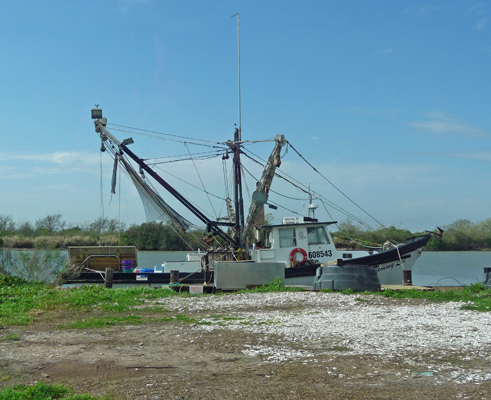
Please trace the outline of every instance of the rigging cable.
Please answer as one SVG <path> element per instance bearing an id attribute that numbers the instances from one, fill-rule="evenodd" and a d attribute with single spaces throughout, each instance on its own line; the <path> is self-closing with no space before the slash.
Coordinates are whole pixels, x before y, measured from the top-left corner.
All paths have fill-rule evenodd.
<path id="1" fill-rule="evenodd" d="M 189 238 L 195 242 L 201 247 L 206 248 L 210 248 L 207 244 L 201 240 L 196 236 L 198 234 L 191 234 L 191 232 L 187 233 L 180 230 L 176 228 L 171 220 L 168 224 L 171 228 L 191 250 L 194 250 L 191 244 L 186 241 L 185 237 Z M 120 160 L 119 161 L 120 165 L 121 163 L 120 174 L 122 169 L 128 178 L 129 174 L 123 166 L 122 156 L 119 156 Z M 114 149 L 110 149 L 109 153 L 114 157 L 118 156 Z M 157 192 L 151 181 L 147 181 L 150 187 L 156 192 Z M 119 183 L 121 186 L 121 177 Z"/>
<path id="2" fill-rule="evenodd" d="M 196 138 L 160 132 L 158 131 L 149 130 L 121 125 L 110 123 L 106 125 L 110 126 L 128 129 L 137 130 L 143 132 L 151 133 L 166 136 L 183 139 L 182 142 L 187 141 L 193 141 L 207 143 L 211 144 L 226 145 L 226 143 L 245 145 L 251 145 L 259 143 L 270 142 L 274 141 L 275 139 L 274 137 L 267 139 L 263 140 L 243 141 L 228 141 L 226 142 L 212 141 Z M 113 128 L 113 130 L 116 130 L 124 132 L 129 132 L 120 129 Z M 135 134 L 144 135 L 137 132 L 130 132 Z M 156 136 L 146 135 L 145 136 L 155 137 Z M 214 145 L 210 147 L 215 147 Z"/>
<path id="3" fill-rule="evenodd" d="M 297 215 L 301 215 L 300 213 L 296 212 L 285 207 L 277 203 L 270 200 L 267 201 L 269 202 L 267 203 L 272 204 L 278 207 L 286 210 L 292 213 Z M 249 171 L 242 165 L 243 169 L 255 180 L 258 181 L 253 174 Z"/>
<path id="4" fill-rule="evenodd" d="M 201 139 L 193 138 L 182 136 L 171 134 L 164 133 L 156 131 L 148 130 L 120 125 L 109 123 L 107 125 L 119 127 L 129 129 L 138 130 L 144 132 L 153 133 L 168 136 L 189 140 L 196 141 L 204 142 L 207 143 L 222 144 L 221 142 L 211 141 Z"/>
<path id="5" fill-rule="evenodd" d="M 381 223 L 370 214 L 362 208 L 342 191 L 337 187 L 330 181 L 321 173 L 309 162 L 304 158 L 302 154 L 299 153 L 291 143 L 287 141 L 289 145 L 306 163 L 325 180 L 332 186 L 347 199 L 367 215 L 380 225 L 385 226 Z"/>
<path id="6" fill-rule="evenodd" d="M 120 166 L 119 173 L 119 185 L 118 189 L 119 193 L 119 198 L 118 217 L 118 246 L 120 246 L 120 240 L 121 222 L 121 180 L 122 182 L 121 175 L 121 170 L 122 168 Z"/>
<path id="7" fill-rule="evenodd" d="M 103 150 L 103 143 L 101 144 L 100 161 L 100 215 L 103 221 L 104 219 L 104 205 L 103 186 L 103 169 L 102 156 Z"/>
<path id="8" fill-rule="evenodd" d="M 133 134 L 143 136 L 145 136 L 161 140 L 165 140 L 177 142 L 181 143 L 185 143 L 187 141 L 183 140 L 180 140 L 168 138 L 165 138 L 148 134 L 132 131 L 125 130 L 114 128 L 111 130 L 118 131 Z M 194 143 L 190 142 L 194 145 L 220 149 L 224 150 L 227 148 L 209 144 L 195 143 Z M 217 144 L 222 144 L 218 142 L 217 142 Z M 208 142 L 211 143 L 216 143 L 214 142 Z M 193 140 L 195 139 L 190 139 Z M 189 141 L 187 142 L 190 143 Z"/>
<path id="9" fill-rule="evenodd" d="M 328 199 L 312 190 L 311 192 L 319 197 L 319 199 L 322 198 L 335 209 L 339 212 L 356 221 L 370 229 L 374 231 L 374 228 L 351 213 L 339 206 L 338 206 Z M 276 170 L 275 176 L 284 180 L 301 191 L 305 193 L 310 194 L 308 190 L 300 188 L 302 186 L 306 187 L 306 186 L 294 178 L 284 172 L 280 173 Z M 245 153 L 242 153 L 255 162 L 264 167 L 264 165 L 259 162 Z M 298 184 L 295 184 L 283 176 L 284 175 L 288 176 L 292 180 Z M 255 156 L 261 159 L 259 156 L 251 152 Z"/>
<path id="10" fill-rule="evenodd" d="M 246 179 L 244 178 L 243 181 L 245 185 L 248 197 L 249 202 L 253 201 L 252 200 L 251 196 L 247 183 Z M 244 167 L 242 163 L 241 164 L 241 173 L 243 177 L 245 177 L 244 171 Z"/>
<path id="11" fill-rule="evenodd" d="M 195 159 L 201 159 L 201 158 L 205 159 L 214 157 L 223 154 L 223 151 L 219 149 L 214 150 L 192 153 Z M 153 160 L 175 159 L 183 157 L 188 157 L 189 154 L 181 154 L 183 155 L 178 155 L 166 156 L 150 158 L 143 158 L 142 160 L 147 161 L 145 162 L 152 161 L 153 165 L 162 163 L 166 163 L 173 162 L 172 160 L 170 161 L 162 161 L 158 162 Z M 189 160 L 189 158 L 183 158 L 183 160 Z M 198 155 L 201 157 L 196 157 L 196 155 Z M 181 160 L 176 160 L 179 161 Z"/>
<path id="12" fill-rule="evenodd" d="M 203 181 L 200 175 L 193 158 L 192 158 L 191 154 L 187 145 L 187 143 L 184 143 L 186 148 L 187 149 L 192 161 L 203 188 L 203 190 L 205 193 L 207 192 Z M 215 220 L 217 217 L 217 215 L 210 198 L 207 193 L 207 197 L 214 213 L 215 215 Z"/>
<path id="13" fill-rule="evenodd" d="M 182 182 L 196 189 L 205 193 L 206 194 L 221 200 L 225 200 L 223 198 L 205 190 L 205 191 L 197 186 L 194 185 L 188 182 L 187 182 L 171 173 L 157 166 L 155 169 L 158 169 L 165 173 Z"/>

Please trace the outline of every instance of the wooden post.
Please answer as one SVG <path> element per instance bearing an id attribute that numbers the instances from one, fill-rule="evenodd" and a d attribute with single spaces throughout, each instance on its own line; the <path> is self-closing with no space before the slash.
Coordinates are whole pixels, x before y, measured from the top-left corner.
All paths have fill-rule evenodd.
<path id="1" fill-rule="evenodd" d="M 484 280 L 483 284 L 489 286 L 487 287 L 491 287 L 491 267 L 484 267 Z"/>
<path id="2" fill-rule="evenodd" d="M 170 283 L 179 283 L 179 271 L 177 270 L 171 270 L 170 273 Z"/>
<path id="3" fill-rule="evenodd" d="M 111 268 L 106 268 L 105 271 L 104 287 L 108 288 L 112 288 L 113 282 L 113 274 L 114 270 Z"/>
<path id="4" fill-rule="evenodd" d="M 403 270 L 403 285 L 408 286 L 412 286 L 412 270 Z"/>

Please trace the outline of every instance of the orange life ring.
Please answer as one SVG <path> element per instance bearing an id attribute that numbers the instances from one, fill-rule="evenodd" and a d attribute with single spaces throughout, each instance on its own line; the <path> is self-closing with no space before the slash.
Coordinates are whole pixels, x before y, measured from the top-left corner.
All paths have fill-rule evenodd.
<path id="1" fill-rule="evenodd" d="M 301 253 L 303 257 L 303 258 L 301 261 L 297 262 L 297 265 L 303 265 L 307 260 L 307 254 L 305 250 L 297 247 L 291 251 L 289 258 L 292 263 L 295 262 L 296 262 L 295 257 L 295 256 L 297 253 Z"/>

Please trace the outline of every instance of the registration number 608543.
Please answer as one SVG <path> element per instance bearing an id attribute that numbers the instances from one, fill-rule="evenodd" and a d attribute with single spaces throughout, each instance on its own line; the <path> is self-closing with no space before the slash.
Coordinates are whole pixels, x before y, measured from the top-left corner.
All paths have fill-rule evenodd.
<path id="1" fill-rule="evenodd" d="M 322 250 L 320 251 L 310 251 L 308 254 L 308 258 L 311 259 L 316 259 L 324 257 L 332 257 L 332 251 L 330 250 L 325 250 L 327 251 Z"/>

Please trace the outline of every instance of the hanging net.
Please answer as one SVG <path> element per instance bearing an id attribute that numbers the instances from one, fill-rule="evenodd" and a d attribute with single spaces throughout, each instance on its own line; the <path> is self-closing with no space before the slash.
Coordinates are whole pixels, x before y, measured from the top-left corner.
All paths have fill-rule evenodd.
<path id="1" fill-rule="evenodd" d="M 130 164 L 122 157 L 120 157 L 120 161 L 134 184 L 139 194 L 142 201 L 147 221 L 148 222 L 159 220 L 171 223 L 179 227 L 185 232 L 194 225 L 191 222 L 187 220 L 175 211 L 172 207 L 168 205 L 145 178 L 140 176 Z"/>

